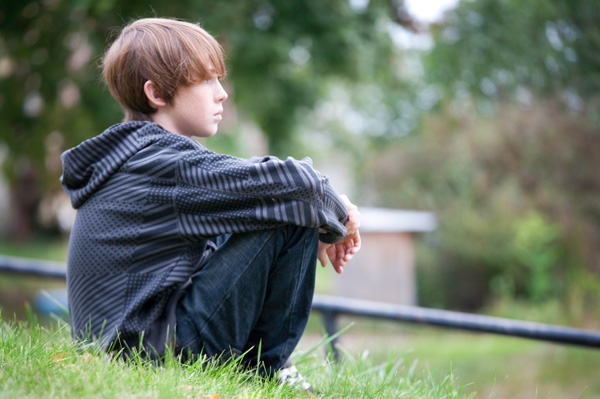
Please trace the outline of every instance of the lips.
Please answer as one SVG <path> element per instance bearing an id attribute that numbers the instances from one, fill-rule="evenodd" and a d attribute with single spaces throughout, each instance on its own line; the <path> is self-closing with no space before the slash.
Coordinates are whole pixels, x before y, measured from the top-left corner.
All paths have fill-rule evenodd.
<path id="1" fill-rule="evenodd" d="M 213 118 L 217 120 L 217 121 L 221 121 L 222 119 L 222 114 L 223 110 L 218 111 L 217 113 L 213 114 Z"/>

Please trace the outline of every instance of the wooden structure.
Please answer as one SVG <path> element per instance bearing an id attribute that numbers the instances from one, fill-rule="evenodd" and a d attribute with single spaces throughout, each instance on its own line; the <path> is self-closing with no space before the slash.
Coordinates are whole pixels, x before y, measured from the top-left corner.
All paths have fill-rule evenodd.
<path id="1" fill-rule="evenodd" d="M 380 208 L 358 207 L 361 214 L 361 232 L 362 246 L 361 250 L 344 269 L 344 273 L 335 280 L 334 294 L 344 297 L 371 300 L 406 305 L 417 305 L 417 298 L 415 263 L 415 236 L 419 233 L 431 232 L 437 228 L 437 220 L 434 214 L 429 212 L 398 210 Z"/>

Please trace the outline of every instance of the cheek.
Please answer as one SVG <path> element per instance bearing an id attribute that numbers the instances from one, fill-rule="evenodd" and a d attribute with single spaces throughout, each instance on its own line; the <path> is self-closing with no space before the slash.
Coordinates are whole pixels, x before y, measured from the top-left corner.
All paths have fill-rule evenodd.
<path id="1" fill-rule="evenodd" d="M 207 109 L 207 105 L 205 99 L 201 98 L 195 98 L 190 104 L 189 110 L 196 113 L 201 112 Z"/>

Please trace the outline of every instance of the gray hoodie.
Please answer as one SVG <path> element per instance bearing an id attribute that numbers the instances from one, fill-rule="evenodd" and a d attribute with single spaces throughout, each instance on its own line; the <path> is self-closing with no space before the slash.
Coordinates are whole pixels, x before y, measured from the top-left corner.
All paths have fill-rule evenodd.
<path id="1" fill-rule="evenodd" d="M 162 354 L 175 326 L 175 304 L 181 292 L 193 273 L 205 263 L 214 248 L 210 238 L 221 234 L 266 229 L 285 224 L 322 228 L 321 241 L 333 243 L 345 236 L 346 208 L 329 183 L 327 177 L 314 170 L 310 159 L 297 160 L 290 158 L 284 161 L 273 157 L 242 159 L 215 153 L 193 140 L 167 131 L 155 123 L 135 121 L 114 126 L 62 154 L 63 167 L 62 184 L 77 211 L 69 243 L 67 281 L 73 335 L 78 339 L 97 340 L 105 347 L 130 348 L 142 344 L 156 355 Z"/>

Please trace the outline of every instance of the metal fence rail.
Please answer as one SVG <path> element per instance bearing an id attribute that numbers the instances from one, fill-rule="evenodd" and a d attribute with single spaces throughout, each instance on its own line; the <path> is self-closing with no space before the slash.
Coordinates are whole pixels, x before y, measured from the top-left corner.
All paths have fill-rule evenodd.
<path id="1" fill-rule="evenodd" d="M 595 348 L 600 348 L 600 332 L 585 330 L 553 325 L 451 311 L 393 304 L 330 296 L 314 295 L 312 309 L 323 314 L 326 331 L 333 336 L 337 331 L 336 320 L 338 315 L 351 315 L 419 324 L 527 338 L 565 344 L 570 344 Z M 62 279 L 66 279 L 66 268 L 65 263 L 20 258 L 5 256 L 0 256 L 0 272 L 4 272 Z"/>
<path id="2" fill-rule="evenodd" d="M 503 318 L 412 306 L 408 306 L 338 297 L 315 295 L 312 309 L 322 313 L 327 333 L 332 335 L 337 331 L 335 318 L 342 314 L 360 316 L 450 328 L 527 338 L 565 344 L 571 344 L 596 348 L 600 348 L 600 332 L 572 328 Z"/>
<path id="3" fill-rule="evenodd" d="M 48 277 L 58 279 L 66 279 L 66 266 L 64 263 L 51 261 L 24 258 L 0 255 L 0 272 L 44 277 Z"/>

